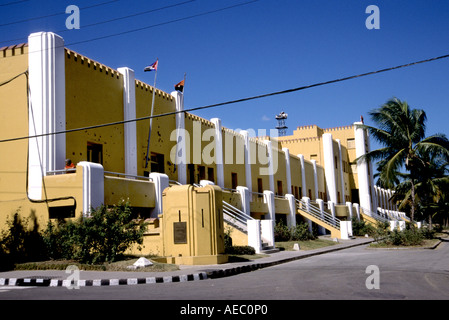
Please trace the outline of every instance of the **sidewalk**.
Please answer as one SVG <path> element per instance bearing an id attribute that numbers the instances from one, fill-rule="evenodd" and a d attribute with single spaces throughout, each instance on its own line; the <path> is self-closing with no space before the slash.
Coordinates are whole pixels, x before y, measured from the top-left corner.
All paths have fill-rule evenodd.
<path id="1" fill-rule="evenodd" d="M 348 240 L 339 240 L 339 243 L 335 245 L 312 250 L 302 251 L 281 251 L 273 253 L 266 257 L 249 261 L 210 265 L 179 265 L 180 270 L 165 272 L 148 272 L 132 271 L 126 272 L 90 271 L 79 271 L 79 278 L 76 271 L 54 270 L 36 270 L 0 272 L 0 285 L 21 286 L 49 286 L 53 287 L 64 286 L 70 286 L 74 287 L 89 286 L 130 285 L 156 283 L 181 282 L 211 279 L 235 275 L 241 273 L 248 272 L 296 260 L 367 244 L 374 240 L 370 238 L 356 238 Z M 76 282 L 72 279 L 81 279 Z"/>

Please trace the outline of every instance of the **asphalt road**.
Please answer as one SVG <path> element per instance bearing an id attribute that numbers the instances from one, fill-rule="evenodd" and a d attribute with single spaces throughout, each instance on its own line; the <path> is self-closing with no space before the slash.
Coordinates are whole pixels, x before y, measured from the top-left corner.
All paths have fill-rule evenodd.
<path id="1" fill-rule="evenodd" d="M 247 300 L 255 301 L 294 300 L 356 300 L 364 299 L 401 300 L 445 300 L 449 299 L 449 242 L 443 242 L 436 249 L 402 250 L 374 250 L 361 246 L 307 258 L 251 272 L 223 278 L 179 283 L 145 284 L 130 286 L 85 287 L 69 290 L 64 287 L 50 287 L 16 288 L 0 287 L 0 300 L 115 300 L 176 301 L 176 312 L 182 311 L 178 308 L 189 305 L 189 301 L 218 300 L 242 301 Z"/>

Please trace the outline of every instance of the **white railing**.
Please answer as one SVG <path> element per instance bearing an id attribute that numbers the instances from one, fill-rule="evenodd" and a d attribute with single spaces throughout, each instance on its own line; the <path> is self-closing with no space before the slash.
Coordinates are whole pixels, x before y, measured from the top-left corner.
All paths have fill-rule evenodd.
<path id="1" fill-rule="evenodd" d="M 175 180 L 169 180 L 169 184 L 174 185 L 183 185 L 181 183 Z"/>
<path id="2" fill-rule="evenodd" d="M 245 232 L 247 232 L 247 221 L 250 220 L 254 220 L 254 218 L 253 218 L 237 208 L 231 205 L 225 201 L 221 201 L 223 202 L 223 206 L 224 220 L 240 229 Z"/>
<path id="3" fill-rule="evenodd" d="M 265 194 L 264 193 L 252 192 L 251 193 L 251 202 L 253 202 L 266 203 L 265 196 Z"/>
<path id="4" fill-rule="evenodd" d="M 122 173 L 113 172 L 109 171 L 104 171 L 104 174 L 107 175 L 114 175 L 120 177 L 129 178 L 140 179 L 149 181 L 153 181 L 152 180 L 150 177 L 134 175 L 130 174 Z"/>
<path id="5" fill-rule="evenodd" d="M 60 174 L 71 173 L 76 172 L 76 168 L 72 168 L 68 169 L 64 169 L 48 171 L 45 173 L 48 175 L 55 175 Z"/>
<path id="6" fill-rule="evenodd" d="M 374 212 L 362 207 L 360 207 L 364 213 L 372 217 L 376 220 L 383 222 L 389 222 L 391 219 L 384 217 L 383 216 L 378 214 L 379 213 Z"/>
<path id="7" fill-rule="evenodd" d="M 340 230 L 340 220 L 332 215 L 325 211 L 322 211 L 314 206 L 314 205 L 309 204 L 308 206 L 305 201 L 301 199 L 297 199 L 296 201 L 298 209 L 300 209 L 308 213 L 317 219 L 323 222 L 328 225 Z"/>

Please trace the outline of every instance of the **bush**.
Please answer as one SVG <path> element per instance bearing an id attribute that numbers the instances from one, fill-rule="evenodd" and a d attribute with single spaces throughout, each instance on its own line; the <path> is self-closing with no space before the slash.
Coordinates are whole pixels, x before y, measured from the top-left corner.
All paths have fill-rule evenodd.
<path id="1" fill-rule="evenodd" d="M 139 244 L 143 244 L 143 233 L 145 232 L 147 224 L 139 222 L 133 219 L 131 209 L 128 202 L 124 202 L 110 208 L 102 206 L 95 210 L 92 210 L 90 217 L 82 217 L 75 221 L 61 223 L 56 226 L 50 223 L 44 233 L 44 238 L 51 258 L 57 259 L 58 258 L 73 259 L 85 263 L 113 262 L 135 243 Z"/>
<path id="2" fill-rule="evenodd" d="M 280 221 L 276 223 L 274 229 L 274 233 L 275 241 L 289 241 L 291 238 L 291 230 L 281 221 Z"/>
<path id="3" fill-rule="evenodd" d="M 352 227 L 353 235 L 356 236 L 364 236 L 367 234 L 369 235 L 373 234 L 374 230 L 374 228 L 369 224 L 368 224 L 363 220 L 359 220 L 358 218 L 354 217 L 352 219 Z"/>
<path id="4" fill-rule="evenodd" d="M 256 253 L 254 248 L 250 246 L 230 246 L 232 247 L 227 247 L 225 252 L 226 254 L 239 255 L 253 255 Z"/>
<path id="5" fill-rule="evenodd" d="M 290 228 L 281 221 L 275 224 L 274 232 L 275 240 L 280 242 L 285 241 L 303 241 L 316 239 L 316 236 L 309 231 L 308 223 L 305 222 L 299 223 L 294 227 Z"/>
<path id="6" fill-rule="evenodd" d="M 32 216 L 34 224 L 32 228 L 28 228 L 29 219 L 23 219 L 19 216 L 19 212 L 16 212 L 11 221 L 7 221 L 8 228 L 1 233 L 0 242 L 0 270 L 8 270 L 13 268 L 15 263 L 18 263 L 28 261 L 38 261 L 46 259 L 47 257 L 45 246 L 42 236 L 38 231 L 38 226 L 34 215 L 32 212 Z"/>
<path id="7" fill-rule="evenodd" d="M 407 246 L 420 245 L 423 243 L 424 237 L 422 233 L 418 230 L 410 229 L 405 229 L 401 231 L 400 231 L 396 229 L 392 231 L 384 241 L 387 244 L 398 246 Z"/>

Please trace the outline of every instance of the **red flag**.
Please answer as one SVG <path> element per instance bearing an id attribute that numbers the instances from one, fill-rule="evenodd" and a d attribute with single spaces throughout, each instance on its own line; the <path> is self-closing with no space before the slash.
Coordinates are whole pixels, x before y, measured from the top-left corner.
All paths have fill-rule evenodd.
<path id="1" fill-rule="evenodd" d="M 183 80 L 174 86 L 175 88 L 175 90 L 182 92 L 183 92 L 185 81 L 186 80 Z"/>

